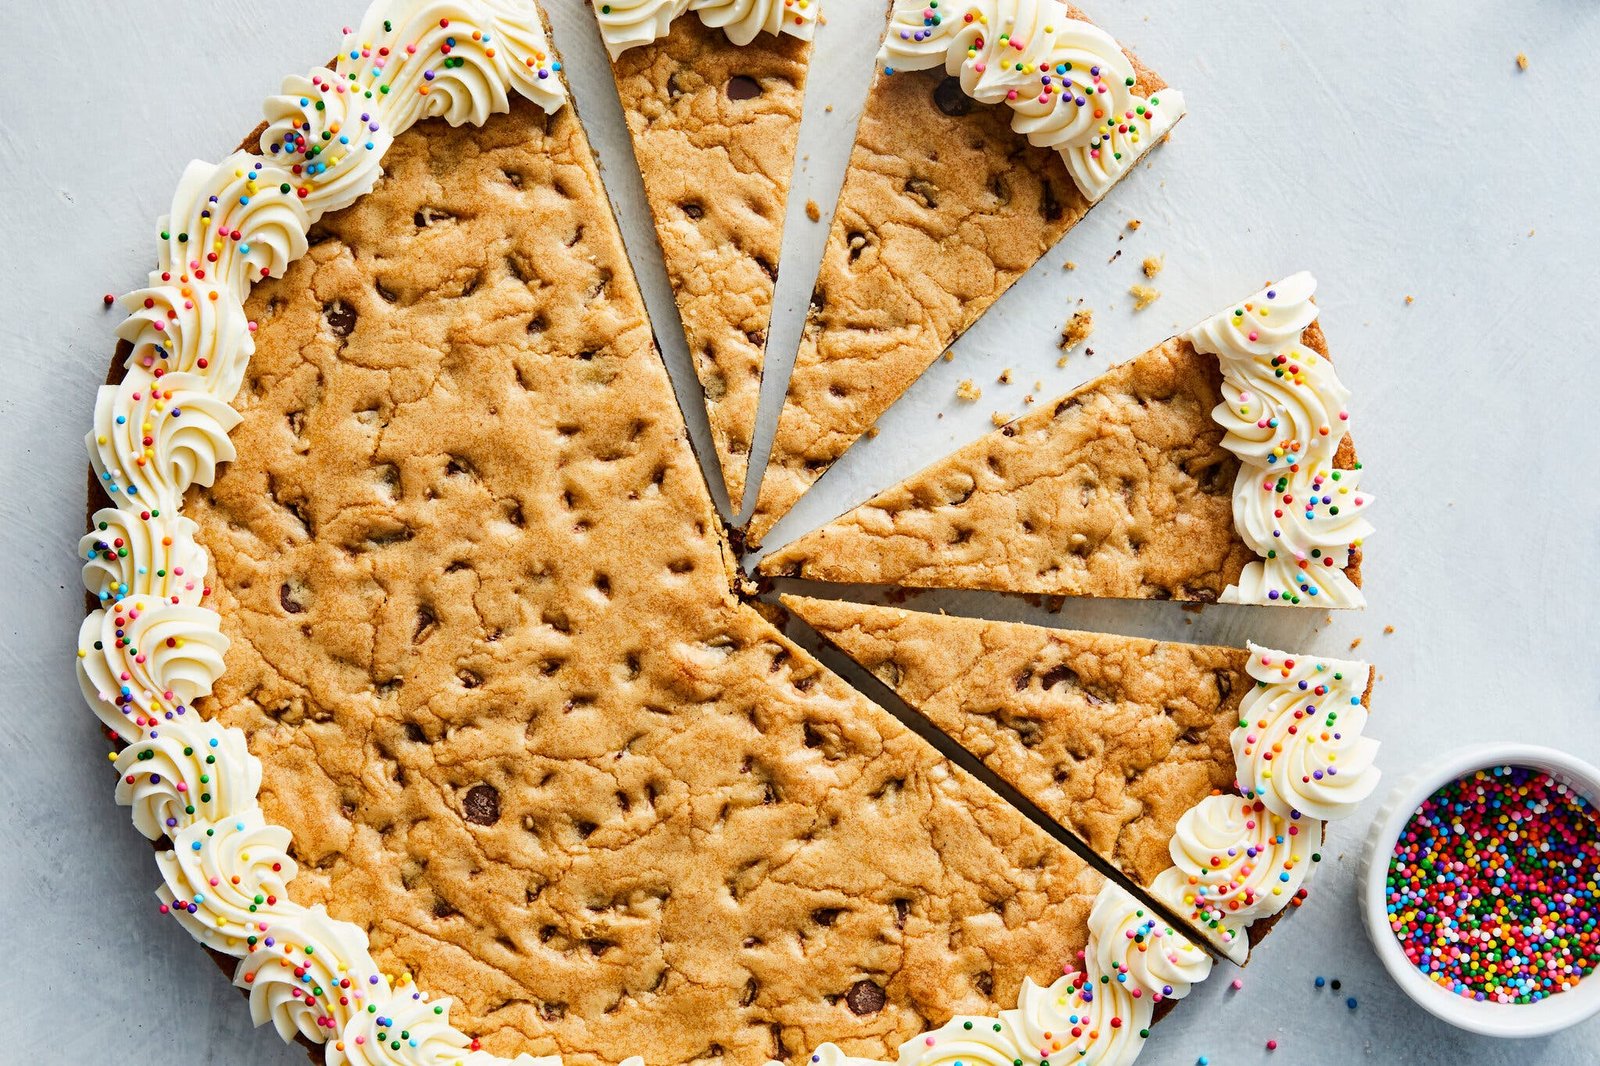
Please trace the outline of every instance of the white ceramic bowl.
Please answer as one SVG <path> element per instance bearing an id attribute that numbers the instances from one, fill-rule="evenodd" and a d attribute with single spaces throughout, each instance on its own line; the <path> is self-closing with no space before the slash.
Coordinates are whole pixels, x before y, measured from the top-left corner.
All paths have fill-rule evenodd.
<path id="1" fill-rule="evenodd" d="M 1371 941 L 1390 976 L 1412 1000 L 1436 1016 L 1466 1031 L 1497 1037 L 1532 1037 L 1550 1034 L 1600 1013 L 1600 970 L 1579 982 L 1578 987 L 1529 1004 L 1508 1004 L 1470 1000 L 1435 984 L 1409 961 L 1389 925 L 1386 910 L 1386 879 L 1388 864 L 1398 838 L 1420 805 L 1441 787 L 1476 770 L 1506 765 L 1540 770 L 1575 789 L 1600 810 L 1600 770 L 1563 752 L 1533 745 L 1487 744 L 1457 750 L 1399 784 L 1391 793 L 1369 832 L 1362 868 L 1363 914 Z"/>

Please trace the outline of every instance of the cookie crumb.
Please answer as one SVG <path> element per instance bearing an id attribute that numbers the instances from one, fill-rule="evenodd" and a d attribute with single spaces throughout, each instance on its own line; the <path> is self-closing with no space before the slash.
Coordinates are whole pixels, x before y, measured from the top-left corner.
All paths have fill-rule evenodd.
<path id="1" fill-rule="evenodd" d="M 876 439 L 880 431 L 876 425 L 872 425 L 865 431 L 865 435 L 869 440 Z"/>
<path id="2" fill-rule="evenodd" d="M 1141 228 L 1142 224 L 1141 220 L 1136 218 L 1128 220 L 1127 224 L 1127 229 L 1130 231 L 1137 231 Z"/>
<path id="3" fill-rule="evenodd" d="M 1134 311 L 1141 311 L 1147 308 L 1162 296 L 1160 291 L 1142 284 L 1135 284 L 1129 290 L 1130 294 L 1134 296 L 1135 300 Z"/>
<path id="4" fill-rule="evenodd" d="M 1094 326 L 1092 308 L 1083 308 L 1076 311 L 1064 328 L 1058 346 L 1064 352 L 1069 352 L 1081 344 L 1092 334 Z"/>
<path id="5" fill-rule="evenodd" d="M 1144 259 L 1142 264 L 1142 268 L 1144 275 L 1147 279 L 1152 279 L 1159 275 L 1164 268 L 1164 254 L 1159 256 L 1150 256 Z"/>
<path id="6" fill-rule="evenodd" d="M 1404 301 L 1407 306 L 1412 305 L 1415 301 L 1415 297 L 1409 294 L 1405 296 Z"/>
<path id="7" fill-rule="evenodd" d="M 1015 416 L 1008 412 L 994 411 L 991 416 L 991 423 L 997 428 L 1002 427 L 1011 421 Z"/>
<path id="8" fill-rule="evenodd" d="M 956 356 L 953 348 L 946 350 L 942 357 L 945 362 L 952 362 Z"/>
<path id="9" fill-rule="evenodd" d="M 806 217 L 812 222 L 815 223 L 820 221 L 820 209 L 815 200 L 808 199 L 805 206 Z"/>
<path id="10" fill-rule="evenodd" d="M 1392 625 L 1386 625 L 1383 631 L 1385 635 L 1389 635 L 1395 633 L 1395 627 Z"/>
<path id="11" fill-rule="evenodd" d="M 969 402 L 973 402 L 981 398 L 982 390 L 970 379 L 965 379 L 958 383 L 956 394 L 959 399 Z"/>
<path id="12" fill-rule="evenodd" d="M 1075 270 L 1077 268 L 1077 264 L 1073 261 L 1068 260 L 1063 265 L 1063 269 L 1069 271 Z"/>
<path id="13" fill-rule="evenodd" d="M 1349 650 L 1354 651 L 1363 643 L 1363 637 L 1355 637 L 1349 644 Z"/>
<path id="14" fill-rule="evenodd" d="M 1005 368 L 1000 374 L 997 379 L 998 383 L 1003 384 L 1010 384 L 1012 372 L 1010 368 Z"/>
<path id="15" fill-rule="evenodd" d="M 1530 63 L 1528 56 L 1524 52 L 1519 52 L 1515 58 L 1516 65 L 1520 71 L 1524 71 L 1528 70 Z"/>

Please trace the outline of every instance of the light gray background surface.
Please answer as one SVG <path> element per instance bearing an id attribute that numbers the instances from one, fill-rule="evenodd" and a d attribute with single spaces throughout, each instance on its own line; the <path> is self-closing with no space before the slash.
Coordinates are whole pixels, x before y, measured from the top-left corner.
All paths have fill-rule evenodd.
<path id="1" fill-rule="evenodd" d="M 1358 615 L 1215 606 L 1195 615 L 1172 604 L 1069 603 L 1055 614 L 998 596 L 923 597 L 918 605 L 1109 631 L 1343 653 L 1355 636 L 1380 670 L 1372 723 L 1390 785 L 1435 754 L 1468 742 L 1509 739 L 1550 743 L 1600 761 L 1600 690 L 1594 572 L 1600 541 L 1597 336 L 1600 147 L 1590 96 L 1600 70 L 1600 5 L 1581 0 L 1308 3 L 1085 0 L 1094 16 L 1186 92 L 1191 112 L 1168 145 L 1118 189 L 908 393 L 774 533 L 772 545 L 800 533 L 987 430 L 991 413 L 1049 398 L 1294 269 L 1316 272 L 1324 323 L 1348 385 L 1376 526 L 1364 568 L 1371 607 Z M 113 319 L 100 296 L 139 285 L 153 259 L 155 224 L 190 156 L 221 157 L 251 128 L 277 79 L 323 60 L 363 0 L 8 0 L 0 9 L 7 61 L 0 73 L 0 304 L 3 571 L 0 874 L 0 995 L 12 1020 L 0 1042 L 3 1063 L 304 1063 L 302 1054 L 249 1029 L 245 1005 L 182 931 L 155 914 L 156 867 L 112 795 L 106 749 L 71 677 L 80 605 L 74 547 L 83 520 L 83 433 L 111 351 Z M 1308 908 L 1281 926 L 1233 992 L 1223 970 L 1155 1031 L 1144 1063 L 1215 1063 L 1589 1063 L 1600 1061 L 1600 1022 L 1545 1040 L 1508 1044 L 1464 1036 L 1410 1006 L 1381 973 L 1359 926 L 1353 883 L 1361 838 L 1376 803 L 1335 829 Z M 828 0 L 802 141 L 759 448 L 769 438 L 881 26 L 878 0 Z M 569 71 L 699 442 L 705 425 L 596 31 L 580 0 L 548 0 Z M 1098 316 L 1091 348 L 1057 370 L 1056 332 L 1080 300 Z M 1166 254 L 1159 303 L 1135 315 L 1127 291 L 1145 255 Z M 1313 993 L 1316 974 L 1343 978 L 1344 994 Z M 977 404 L 954 399 L 964 377 L 984 388 Z M 807 198 L 823 206 L 824 225 L 804 220 Z"/>

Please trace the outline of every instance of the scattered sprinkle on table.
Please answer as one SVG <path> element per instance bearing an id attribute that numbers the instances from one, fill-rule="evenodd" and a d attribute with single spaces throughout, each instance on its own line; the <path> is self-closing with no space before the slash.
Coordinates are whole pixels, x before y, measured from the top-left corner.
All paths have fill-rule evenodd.
<path id="1" fill-rule="evenodd" d="M 1478 771 L 1439 790 L 1418 809 L 1401 835 L 1389 863 L 1386 892 L 1389 921 L 1407 957 L 1428 979 L 1470 1000 L 1526 1004 L 1572 988 L 1600 964 L 1600 825 L 1588 800 L 1542 771 L 1503 766 Z"/>

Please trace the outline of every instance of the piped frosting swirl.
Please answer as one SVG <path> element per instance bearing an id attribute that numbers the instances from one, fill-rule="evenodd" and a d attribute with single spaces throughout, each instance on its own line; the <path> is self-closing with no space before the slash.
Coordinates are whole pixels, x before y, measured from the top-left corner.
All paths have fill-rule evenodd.
<path id="1" fill-rule="evenodd" d="M 1364 607 L 1365 598 L 1346 572 L 1353 552 L 1372 531 L 1364 515 L 1373 498 L 1359 488 L 1360 468 L 1338 469 L 1334 460 L 1350 429 L 1349 394 L 1329 360 L 1302 343 L 1304 330 L 1316 319 L 1315 280 L 1303 271 L 1204 321 L 1183 336 L 1199 352 L 1218 357 L 1224 378 L 1222 399 L 1212 415 L 1225 431 L 1223 443 L 1241 462 L 1232 498 L 1237 533 L 1261 560 L 1247 564 L 1236 585 L 1228 586 L 1221 598 L 1226 602 L 1342 607 Z"/>
<path id="2" fill-rule="evenodd" d="M 1152 891 L 1203 932 L 1233 961 L 1243 964 L 1249 953 L 1247 930 L 1253 922 L 1277 914 L 1298 898 L 1322 840 L 1324 822 L 1304 817 L 1280 818 L 1257 799 L 1213 794 L 1182 815 L 1169 845 L 1173 866 L 1156 878 Z"/>
<path id="3" fill-rule="evenodd" d="M 209 947 L 241 958 L 235 982 L 248 989 L 256 1023 L 271 1021 L 286 1040 L 301 1035 L 327 1046 L 326 1061 L 489 1066 L 507 1061 L 469 1051 L 469 1040 L 449 1026 L 447 1006 L 380 974 L 362 930 L 288 899 L 286 888 L 295 873 L 287 831 L 268 822 L 259 807 L 260 768 L 242 732 L 202 720 L 192 709 L 222 673 L 227 643 L 215 612 L 206 608 L 206 560 L 194 524 L 177 513 L 188 487 L 210 484 L 219 465 L 235 455 L 228 434 L 240 418 L 231 406 L 254 348 L 244 302 L 254 281 L 281 273 L 307 249 L 307 228 L 324 213 L 349 205 L 376 183 L 382 154 L 396 136 L 424 117 L 478 123 L 508 108 L 514 92 L 553 112 L 565 104 L 565 90 L 537 8 L 523 0 L 377 0 L 331 67 L 288 79 L 266 105 L 265 157 L 238 152 L 218 164 L 195 162 L 186 167 L 161 228 L 158 263 L 147 286 L 121 299 L 128 316 L 116 333 L 131 346 L 122 382 L 101 388 L 87 447 L 98 482 L 114 504 L 95 513 L 93 530 L 80 541 L 84 586 L 100 603 L 80 629 L 77 671 L 86 701 L 125 747 L 115 757 L 118 796 L 143 834 L 173 842 L 160 856 L 162 909 Z M 378 1048 L 368 1023 L 377 1017 L 403 1019 L 409 1035 Z"/>
<path id="4" fill-rule="evenodd" d="M 761 33 L 790 35 L 805 40 L 813 40 L 821 11 L 821 0 L 606 0 L 595 5 L 603 39 L 613 60 L 632 48 L 651 43 L 667 35 L 673 22 L 686 13 L 695 13 L 708 28 L 722 29 L 733 45 L 748 45 Z"/>
<path id="5" fill-rule="evenodd" d="M 1290 655 L 1250 644 L 1249 674 L 1257 683 L 1241 702 L 1239 726 L 1230 735 L 1240 787 L 1283 819 L 1300 813 L 1325 821 L 1347 816 L 1374 791 L 1379 775 L 1375 764 L 1378 742 L 1363 735 L 1369 714 L 1362 701 L 1372 670 L 1366 663 Z"/>
<path id="6" fill-rule="evenodd" d="M 943 67 L 950 76 L 959 78 L 964 94 L 985 105 L 1006 104 L 1013 110 L 1012 127 L 1033 145 L 1058 150 L 1081 194 L 1094 203 L 1185 114 L 1182 94 L 1169 88 L 1145 97 L 1137 93 L 1138 78 L 1132 62 L 1113 38 L 1091 23 L 1072 15 L 1063 0 L 895 0 L 878 63 L 886 73 Z"/>

